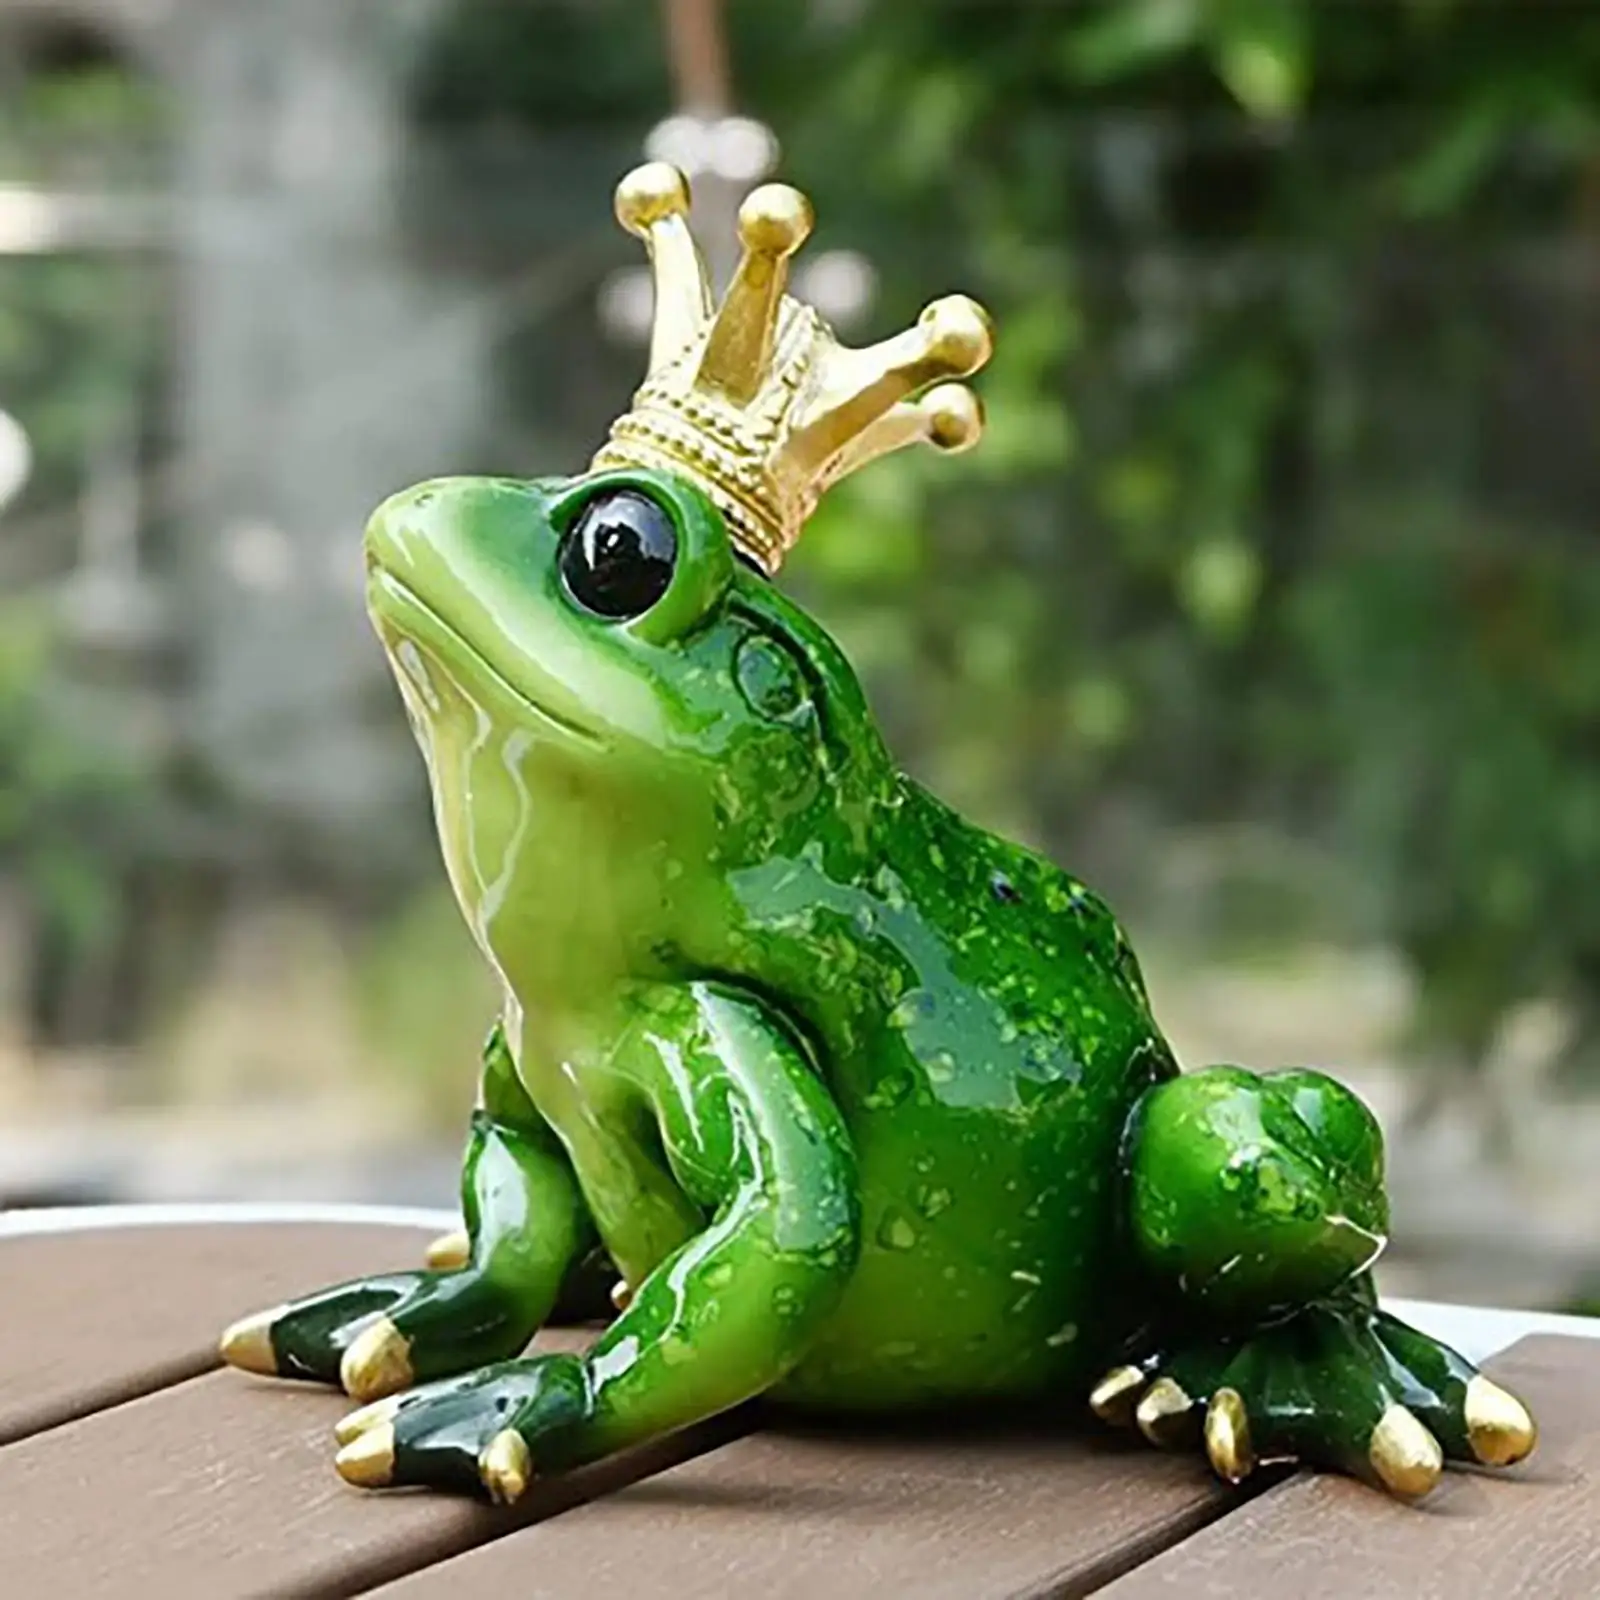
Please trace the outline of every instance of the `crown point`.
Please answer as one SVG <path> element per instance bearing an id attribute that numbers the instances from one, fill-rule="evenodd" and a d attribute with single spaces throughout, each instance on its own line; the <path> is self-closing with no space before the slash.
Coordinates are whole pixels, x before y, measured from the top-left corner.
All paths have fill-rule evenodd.
<path id="1" fill-rule="evenodd" d="M 951 295 L 930 303 L 918 319 L 927 332 L 929 357 L 954 375 L 966 376 L 982 367 L 990 358 L 993 348 L 992 324 L 988 314 L 980 304 L 966 295 Z"/>
<path id="2" fill-rule="evenodd" d="M 923 441 L 948 454 L 972 448 L 983 434 L 983 407 L 961 382 L 990 359 L 994 336 L 984 308 L 961 294 L 928 304 L 913 327 L 861 350 L 839 346 L 822 318 L 786 294 L 790 258 L 812 233 L 813 213 L 807 197 L 787 184 L 764 184 L 748 193 L 737 213 L 741 256 L 721 303 L 713 312 L 709 278 L 688 226 L 689 184 L 680 170 L 654 161 L 629 173 L 615 189 L 616 217 L 641 239 L 650 257 L 656 299 L 647 378 L 593 461 L 596 470 L 637 465 L 679 471 L 701 486 L 719 507 L 737 547 L 769 573 L 778 569 L 822 492 L 846 475 L 893 451 Z"/>
<path id="3" fill-rule="evenodd" d="M 676 167 L 666 162 L 652 162 L 637 167 L 624 176 L 618 184 L 614 195 L 614 208 L 618 221 L 630 232 L 643 237 L 652 225 L 670 216 L 686 216 L 690 209 L 690 191 L 685 175 Z"/>
<path id="4" fill-rule="evenodd" d="M 738 217 L 738 236 L 746 249 L 763 255 L 787 257 L 795 252 L 805 241 L 812 229 L 814 218 L 810 202 L 799 190 L 784 184 L 767 184 L 752 190 L 740 206 Z"/>
<path id="5" fill-rule="evenodd" d="M 963 383 L 940 384 L 926 393 L 917 404 L 923 417 L 928 443 L 944 453 L 959 453 L 973 448 L 980 440 L 984 426 L 984 414 L 982 404 L 977 395 Z"/>

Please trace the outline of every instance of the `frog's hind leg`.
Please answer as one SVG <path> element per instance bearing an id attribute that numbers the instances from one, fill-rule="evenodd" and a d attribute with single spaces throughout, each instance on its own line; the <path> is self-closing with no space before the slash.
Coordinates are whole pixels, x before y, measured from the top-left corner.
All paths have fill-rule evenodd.
<path id="1" fill-rule="evenodd" d="M 455 1264 L 356 1280 L 245 1318 L 224 1333 L 220 1352 L 228 1363 L 254 1372 L 342 1384 L 356 1399 L 373 1400 L 424 1379 L 457 1372 L 519 1353 L 547 1316 L 570 1269 L 592 1239 L 592 1229 L 571 1167 L 555 1136 L 539 1119 L 519 1082 L 498 1028 L 486 1046 L 482 1106 L 475 1114 L 463 1172 L 466 1248 Z"/>
<path id="2" fill-rule="evenodd" d="M 1382 1245 L 1387 1224 L 1380 1134 L 1365 1106 L 1332 1080 L 1309 1071 L 1257 1076 L 1230 1067 L 1177 1078 L 1148 1092 L 1134 1112 L 1125 1151 L 1129 1220 L 1156 1313 L 1151 1331 L 1095 1389 L 1089 1404 L 1105 1421 L 1136 1424 L 1151 1442 L 1168 1447 L 1203 1446 L 1219 1475 L 1237 1483 L 1264 1460 L 1299 1459 L 1344 1470 L 1411 1500 L 1431 1490 L 1447 1459 L 1506 1467 L 1530 1453 L 1537 1439 L 1533 1420 L 1523 1405 L 1453 1350 L 1380 1310 L 1367 1267 Z"/>

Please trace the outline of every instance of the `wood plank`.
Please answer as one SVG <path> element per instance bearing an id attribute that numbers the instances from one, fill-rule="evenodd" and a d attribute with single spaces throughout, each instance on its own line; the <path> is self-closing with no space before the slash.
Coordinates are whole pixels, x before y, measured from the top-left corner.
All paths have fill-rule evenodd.
<path id="1" fill-rule="evenodd" d="M 1453 1472 L 1423 1504 L 1409 1509 L 1347 1480 L 1301 1473 L 1106 1589 L 1104 1600 L 1234 1600 L 1243 1595 L 1293 1595 L 1298 1600 L 1444 1600 L 1480 1595 L 1502 1600 L 1591 1600 L 1600 1593 L 1600 1343 L 1539 1334 L 1524 1339 L 1485 1368 L 1523 1396 L 1541 1422 L 1541 1444 L 1528 1462 L 1505 1473 Z"/>
<path id="2" fill-rule="evenodd" d="M 730 1437 L 733 1420 L 535 1488 L 514 1512 L 497 1511 L 464 1499 L 424 1493 L 373 1494 L 350 1488 L 334 1475 L 332 1425 L 351 1403 L 326 1390 L 218 1371 L 0 1449 L 0 1550 L 5 1551 L 4 1593 L 68 1600 L 201 1594 L 216 1599 L 348 1596 L 503 1534 Z M 541 1348 L 572 1348 L 589 1336 L 573 1332 L 540 1336 Z"/>
<path id="3" fill-rule="evenodd" d="M 383 1589 L 383 1600 L 453 1600 L 461 1595 L 526 1594 L 533 1574 L 541 1600 L 616 1594 L 635 1600 L 721 1600 L 732 1594 L 789 1600 L 805 1597 L 942 1600 L 1083 1595 L 1203 1525 L 1232 1502 L 1196 1460 L 1161 1455 L 1122 1439 L 1000 1435 L 842 1434 L 821 1430 L 754 1434 L 624 1491 Z"/>
<path id="4" fill-rule="evenodd" d="M 124 1228 L 0 1239 L 0 1445 L 190 1377 L 217 1365 L 216 1340 L 225 1324 L 252 1310 L 351 1276 L 419 1265 L 429 1235 L 420 1230 L 382 1226 L 308 1223 Z"/>

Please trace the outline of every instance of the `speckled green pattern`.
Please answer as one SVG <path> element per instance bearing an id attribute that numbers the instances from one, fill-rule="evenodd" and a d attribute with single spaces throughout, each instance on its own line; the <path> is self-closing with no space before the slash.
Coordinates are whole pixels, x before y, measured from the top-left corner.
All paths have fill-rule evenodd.
<path id="1" fill-rule="evenodd" d="M 1296 1448 L 1334 1440 L 1342 1462 L 1376 1426 L 1403 1363 L 1376 1359 L 1364 1271 L 1384 1241 L 1381 1141 L 1367 1111 L 1326 1077 L 1223 1069 L 1181 1076 L 1153 1018 L 1133 951 L 1103 902 L 1053 864 L 970 826 L 896 770 L 838 649 L 803 612 L 734 558 L 719 517 L 692 485 L 664 475 L 625 471 L 563 481 L 446 480 L 388 501 L 368 530 L 369 603 L 430 771 L 443 858 L 470 929 L 504 984 L 504 1015 L 490 1043 L 464 1187 L 471 1253 L 466 1265 L 346 1285 L 281 1312 L 271 1333 L 280 1371 L 343 1380 L 364 1396 L 490 1364 L 407 1397 L 347 1476 L 514 1492 L 524 1467 L 580 1463 L 764 1393 L 812 1408 L 866 1410 L 1039 1399 L 1071 1418 L 1108 1362 L 1128 1360 L 1126 1387 L 1182 1371 L 1190 1409 L 1233 1371 L 1257 1393 L 1321 1395 L 1338 1415 L 1294 1412 Z M 566 591 L 557 554 L 577 515 L 619 488 L 646 494 L 671 521 L 677 553 L 665 591 L 630 619 L 597 616 Z M 621 1278 L 627 1306 L 588 1356 L 511 1360 L 598 1240 Z M 1447 1373 L 1459 1444 L 1465 1364 L 1408 1332 L 1410 1371 Z M 1339 1383 L 1300 1381 L 1300 1366 L 1347 1335 Z"/>

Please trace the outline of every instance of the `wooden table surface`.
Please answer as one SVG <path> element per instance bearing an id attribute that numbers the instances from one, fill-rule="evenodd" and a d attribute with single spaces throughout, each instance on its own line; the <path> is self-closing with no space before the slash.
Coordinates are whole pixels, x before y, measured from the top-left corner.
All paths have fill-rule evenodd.
<path id="1" fill-rule="evenodd" d="M 1600 1596 L 1600 1342 L 1536 1334 L 1488 1364 L 1530 1401 L 1544 1428 L 1539 1453 L 1511 1474 L 1455 1473 L 1422 1507 L 1405 1508 L 1351 1482 L 1305 1474 L 1258 1475 L 1245 1493 L 1220 1488 L 1198 1459 L 1165 1456 L 1123 1440 L 1051 1430 L 1029 1435 L 771 1431 L 749 1410 L 612 1462 L 536 1486 L 513 1512 L 415 1492 L 371 1495 L 345 1487 L 332 1472 L 332 1425 L 349 1404 L 335 1393 L 216 1370 L 216 1332 L 235 1315 L 342 1277 L 415 1264 L 429 1234 L 400 1226 L 276 1222 L 118 1228 L 0 1238 L 0 1597 L 392 1596 L 394 1600 L 470 1600 L 477 1596 L 589 1597 L 920 1597 L 1250 1597 Z M 586 1336 L 574 1329 L 540 1340 L 570 1346 Z"/>

